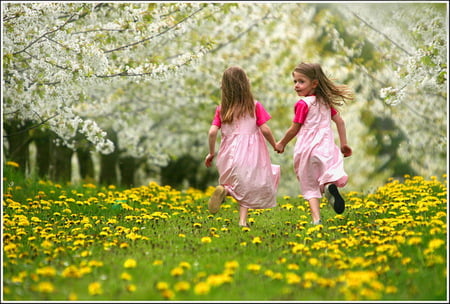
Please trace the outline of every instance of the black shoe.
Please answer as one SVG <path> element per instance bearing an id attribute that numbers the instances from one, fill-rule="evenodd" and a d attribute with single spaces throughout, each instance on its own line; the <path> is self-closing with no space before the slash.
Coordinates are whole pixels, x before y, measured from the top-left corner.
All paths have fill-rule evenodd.
<path id="1" fill-rule="evenodd" d="M 344 212 L 345 208 L 345 202 L 341 195 L 340 194 L 336 185 L 334 184 L 327 184 L 325 188 L 326 196 L 328 199 L 330 204 L 333 208 L 337 214 L 341 214 Z"/>

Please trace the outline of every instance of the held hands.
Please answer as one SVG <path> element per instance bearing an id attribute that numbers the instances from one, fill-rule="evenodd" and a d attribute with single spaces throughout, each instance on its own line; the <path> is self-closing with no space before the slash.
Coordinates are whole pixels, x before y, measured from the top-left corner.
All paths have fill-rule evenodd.
<path id="1" fill-rule="evenodd" d="M 212 162 L 214 158 L 215 155 L 213 154 L 208 154 L 206 157 L 204 162 L 206 167 L 210 167 L 212 166 Z"/>
<path id="2" fill-rule="evenodd" d="M 348 157 L 352 155 L 352 149 L 346 144 L 345 144 L 341 146 L 341 152 L 343 153 L 344 157 Z"/>
<path id="3" fill-rule="evenodd" d="M 274 150 L 278 152 L 279 154 L 284 152 L 284 147 L 285 149 L 284 145 L 282 145 L 279 141 L 277 144 L 276 142 L 276 146 L 275 144 Z"/>

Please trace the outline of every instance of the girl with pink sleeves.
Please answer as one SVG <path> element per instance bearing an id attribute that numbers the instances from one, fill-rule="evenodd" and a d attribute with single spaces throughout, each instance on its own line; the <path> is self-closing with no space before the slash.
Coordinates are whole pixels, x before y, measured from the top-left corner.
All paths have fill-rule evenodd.
<path id="1" fill-rule="evenodd" d="M 323 193 L 337 214 L 344 213 L 345 203 L 337 188 L 346 186 L 348 178 L 343 165 L 343 157 L 351 156 L 352 150 L 347 143 L 345 124 L 336 107 L 342 105 L 339 101 L 353 100 L 353 93 L 344 85 L 335 85 L 323 72 L 319 64 L 300 63 L 295 69 L 292 74 L 294 82 L 294 88 L 298 96 L 302 97 L 294 106 L 294 117 L 291 127 L 286 131 L 285 135 L 276 145 L 276 150 L 282 153 L 286 145 L 296 136 L 297 140 L 294 149 L 294 169 L 299 182 L 302 195 L 309 202 L 313 225 L 321 224 L 320 211 L 320 201 Z M 340 148 L 336 145 L 331 127 L 331 120 L 336 124 L 340 143 Z"/>
<path id="2" fill-rule="evenodd" d="M 276 207 L 276 197 L 280 176 L 280 167 L 271 163 L 266 141 L 275 148 L 276 143 L 271 130 L 266 123 L 271 117 L 260 102 L 254 100 L 250 87 L 250 83 L 244 70 L 238 67 L 230 67 L 224 71 L 221 84 L 221 103 L 216 109 L 214 118 L 208 134 L 209 152 L 205 159 L 205 167 L 211 167 L 215 154 L 216 137 L 220 128 L 221 132 L 221 141 L 216 162 L 219 175 L 219 183 L 207 204 L 209 211 L 214 214 L 218 212 L 222 203 L 227 195 L 232 196 L 240 204 L 239 217 L 239 227 L 249 227 L 247 221 L 248 209 L 263 209 Z"/>

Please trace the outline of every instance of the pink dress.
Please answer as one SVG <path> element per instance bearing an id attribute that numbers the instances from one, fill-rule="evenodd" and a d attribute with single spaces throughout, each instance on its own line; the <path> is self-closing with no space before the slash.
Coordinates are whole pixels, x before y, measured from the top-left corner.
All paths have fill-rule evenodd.
<path id="1" fill-rule="evenodd" d="M 331 117 L 337 113 L 335 109 L 317 101 L 315 96 L 308 96 L 298 101 L 295 106 L 295 115 L 293 121 L 302 124 L 301 128 L 297 135 L 297 140 L 294 149 L 294 169 L 299 182 L 302 195 L 307 201 L 311 198 L 321 198 L 324 185 L 331 182 L 335 183 L 337 187 L 342 187 L 346 185 L 348 178 L 343 166 L 343 157 L 339 148 L 334 141 L 334 135 L 331 125 Z"/>
<path id="2" fill-rule="evenodd" d="M 262 209 L 271 208 L 276 206 L 276 197 L 280 176 L 280 166 L 271 164 L 271 162 L 265 138 L 260 130 L 259 126 L 268 121 L 271 117 L 266 111 L 260 102 L 256 102 L 255 107 L 255 118 L 249 115 L 233 121 L 231 124 L 222 124 L 220 117 L 220 106 L 217 107 L 212 124 L 221 128 L 221 142 L 216 161 L 216 165 L 219 173 L 219 184 L 225 187 L 229 194 L 238 201 L 241 206 L 251 209 Z"/>

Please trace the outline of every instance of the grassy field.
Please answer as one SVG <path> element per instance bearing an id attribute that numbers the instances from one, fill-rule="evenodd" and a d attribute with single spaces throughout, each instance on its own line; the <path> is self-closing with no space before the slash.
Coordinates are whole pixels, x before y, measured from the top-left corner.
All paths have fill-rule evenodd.
<path id="1" fill-rule="evenodd" d="M 345 213 L 337 216 L 326 203 L 322 203 L 322 225 L 312 226 L 307 202 L 300 197 L 279 196 L 277 208 L 249 211 L 250 228 L 238 228 L 238 204 L 228 197 L 217 215 L 208 214 L 207 201 L 214 188 L 203 192 L 193 189 L 180 191 L 154 183 L 131 189 L 117 189 L 113 186 L 105 188 L 90 184 L 78 185 L 61 185 L 46 181 L 24 179 L 16 171 L 16 163 L 6 163 L 4 167 L 3 192 L 3 301 L 290 301 L 447 301 L 447 176 L 429 178 L 406 176 L 403 181 L 391 180 L 373 193 L 342 192 L 347 204 Z"/>

